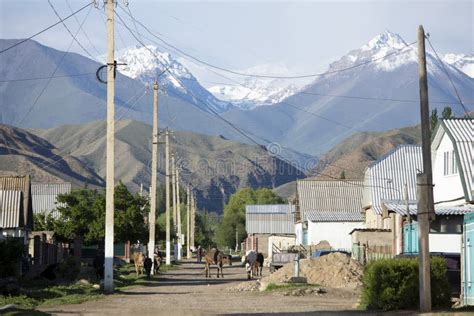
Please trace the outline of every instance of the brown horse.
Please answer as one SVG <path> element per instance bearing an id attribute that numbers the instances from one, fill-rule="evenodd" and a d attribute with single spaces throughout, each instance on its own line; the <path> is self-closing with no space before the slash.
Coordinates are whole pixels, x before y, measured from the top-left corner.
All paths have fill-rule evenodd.
<path id="1" fill-rule="evenodd" d="M 210 270 L 210 266 L 214 264 L 217 265 L 217 278 L 219 278 L 219 271 L 222 278 L 224 277 L 223 272 L 223 264 L 226 263 L 232 266 L 232 262 L 231 257 L 232 256 L 223 254 L 222 252 L 215 248 L 214 248 L 207 252 L 206 253 L 204 257 L 205 265 L 205 272 L 206 278 L 211 277 Z"/>

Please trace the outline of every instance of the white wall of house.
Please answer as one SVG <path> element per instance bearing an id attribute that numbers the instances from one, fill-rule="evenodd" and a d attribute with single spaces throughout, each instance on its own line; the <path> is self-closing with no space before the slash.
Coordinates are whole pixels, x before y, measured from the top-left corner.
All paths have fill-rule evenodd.
<path id="1" fill-rule="evenodd" d="M 300 245 L 303 244 L 303 224 L 301 223 L 296 223 L 295 226 L 295 238 L 296 244 Z"/>
<path id="2" fill-rule="evenodd" d="M 462 234 L 439 234 L 429 233 L 429 244 L 430 252 L 435 252 L 456 253 L 461 253 L 461 244 Z"/>
<path id="3" fill-rule="evenodd" d="M 352 242 L 351 237 L 349 234 L 353 229 L 358 228 L 365 228 L 366 226 L 364 222 L 314 222 L 308 221 L 308 244 L 313 244 L 315 245 L 324 240 L 328 241 L 332 248 L 339 249 L 352 249 Z"/>
<path id="4" fill-rule="evenodd" d="M 453 145 L 447 134 L 445 133 L 438 148 L 434 151 L 432 156 L 433 164 L 433 180 L 434 184 L 433 193 L 435 202 L 451 200 L 457 198 L 464 197 L 464 193 L 461 180 L 459 173 L 459 167 L 454 157 L 454 150 Z M 445 167 L 445 158 L 449 158 L 447 162 Z"/>

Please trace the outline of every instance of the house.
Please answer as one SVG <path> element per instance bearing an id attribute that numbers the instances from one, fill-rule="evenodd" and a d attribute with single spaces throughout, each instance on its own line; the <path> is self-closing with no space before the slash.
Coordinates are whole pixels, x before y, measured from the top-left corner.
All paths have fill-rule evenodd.
<path id="1" fill-rule="evenodd" d="M 363 210 L 364 209 L 367 228 L 388 229 L 392 229 L 392 220 L 383 214 L 382 200 L 395 200 L 404 201 L 407 199 L 411 201 L 416 201 L 416 177 L 417 173 L 423 170 L 422 155 L 421 146 L 415 145 L 400 145 L 387 153 L 369 165 L 366 169 L 364 177 Z M 405 196 L 408 192 L 408 197 Z"/>
<path id="2" fill-rule="evenodd" d="M 294 214 L 295 206 L 287 204 L 281 204 L 277 205 L 246 205 L 246 225 L 247 237 L 245 242 L 246 250 L 254 250 L 263 253 L 265 257 L 269 256 L 272 252 L 272 248 L 276 247 L 280 249 L 285 249 L 295 244 L 294 219 Z"/>
<path id="3" fill-rule="evenodd" d="M 433 136 L 432 146 L 431 144 L 432 154 L 433 182 L 434 186 L 433 190 L 434 200 L 435 204 L 454 205 L 474 204 L 474 168 L 473 163 L 474 145 L 474 119 L 463 119 L 447 119 L 441 120 Z"/>
<path id="4" fill-rule="evenodd" d="M 297 194 L 301 219 L 295 224 L 296 242 L 303 245 L 316 245 L 324 241 L 328 242 L 331 248 L 338 249 L 351 249 L 352 245 L 350 232 L 357 228 L 364 228 L 365 226 L 362 210 L 362 201 L 363 181 L 359 180 L 297 180 Z"/>
<path id="5" fill-rule="evenodd" d="M 60 215 L 57 209 L 60 206 L 65 206 L 62 204 L 57 202 L 57 196 L 60 194 L 66 194 L 71 192 L 71 183 L 33 183 L 31 187 L 32 194 L 32 198 L 33 214 L 44 214 L 47 216 L 51 214 L 56 220 Z"/>
<path id="6" fill-rule="evenodd" d="M 23 238 L 25 244 L 28 244 L 28 234 L 33 225 L 33 218 L 31 192 L 31 185 L 30 178 L 27 174 L 23 176 L 0 176 L 0 235 L 3 237 L 16 237 Z"/>

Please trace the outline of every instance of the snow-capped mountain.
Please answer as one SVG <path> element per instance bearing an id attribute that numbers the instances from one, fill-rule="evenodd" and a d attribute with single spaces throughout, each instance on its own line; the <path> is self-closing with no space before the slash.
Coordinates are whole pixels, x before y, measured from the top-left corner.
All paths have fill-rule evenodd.
<path id="1" fill-rule="evenodd" d="M 154 46 L 150 45 L 145 47 L 137 46 L 124 49 L 117 52 L 117 59 L 119 63 L 124 63 L 127 65 L 119 67 L 119 71 L 130 78 L 137 79 L 147 84 L 151 84 L 159 77 L 159 84 L 172 96 L 179 96 L 189 101 L 206 110 L 207 107 L 211 107 L 215 111 L 220 112 L 224 112 L 232 108 L 232 104 L 226 101 L 219 100 L 202 86 L 189 70 L 167 52 L 162 52 Z"/>
<path id="2" fill-rule="evenodd" d="M 283 86 L 278 79 L 270 80 L 265 80 L 253 78 L 248 78 L 240 84 L 224 84 L 212 86 L 208 90 L 219 99 L 231 102 L 241 109 L 248 110 L 259 106 L 275 104 L 294 94 L 299 90 L 295 85 Z"/>
<path id="3" fill-rule="evenodd" d="M 454 66 L 472 78 L 474 78 L 474 55 L 457 54 L 453 54 L 451 53 L 449 54 L 445 54 L 443 57 L 443 61 L 449 64 Z"/>
<path id="4" fill-rule="evenodd" d="M 277 140 L 279 144 L 312 154 L 321 154 L 345 138 L 356 132 L 363 131 L 380 131 L 419 124 L 418 58 L 416 44 L 410 45 L 397 34 L 387 31 L 376 36 L 358 49 L 352 50 L 330 65 L 326 74 L 317 77 L 298 92 L 279 103 L 265 107 L 257 107 L 244 116 L 233 111 L 226 113 L 226 118 L 245 129 L 267 139 Z M 459 103 L 452 86 L 448 80 L 443 66 L 433 54 L 427 51 L 427 62 L 430 108 L 441 110 L 447 105 L 451 106 L 456 116 L 462 116 L 466 113 Z M 443 63 L 463 100 L 473 100 L 474 80 L 450 64 Z"/>

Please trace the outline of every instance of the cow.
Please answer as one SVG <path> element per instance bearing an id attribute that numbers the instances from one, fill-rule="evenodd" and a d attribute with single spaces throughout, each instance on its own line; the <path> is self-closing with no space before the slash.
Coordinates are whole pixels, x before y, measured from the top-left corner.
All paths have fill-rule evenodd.
<path id="1" fill-rule="evenodd" d="M 250 251 L 247 251 L 245 256 L 242 257 L 242 262 L 245 266 L 247 272 L 247 276 L 249 280 L 253 278 L 255 276 L 262 276 L 264 257 L 262 253 L 257 253 L 257 252 L 253 250 L 248 250 Z"/>
<path id="2" fill-rule="evenodd" d="M 133 254 L 133 258 L 136 272 L 137 276 L 143 274 L 145 257 L 143 253 L 141 252 L 136 252 Z"/>
<path id="3" fill-rule="evenodd" d="M 207 252 L 206 252 L 204 257 L 205 267 L 205 274 L 206 278 L 211 277 L 210 270 L 210 266 L 213 264 L 217 265 L 217 278 L 219 278 L 219 271 L 222 278 L 224 277 L 223 274 L 223 264 L 226 263 L 230 265 L 232 265 L 232 263 L 231 256 L 223 254 L 222 252 L 215 248 L 214 248 Z"/>

